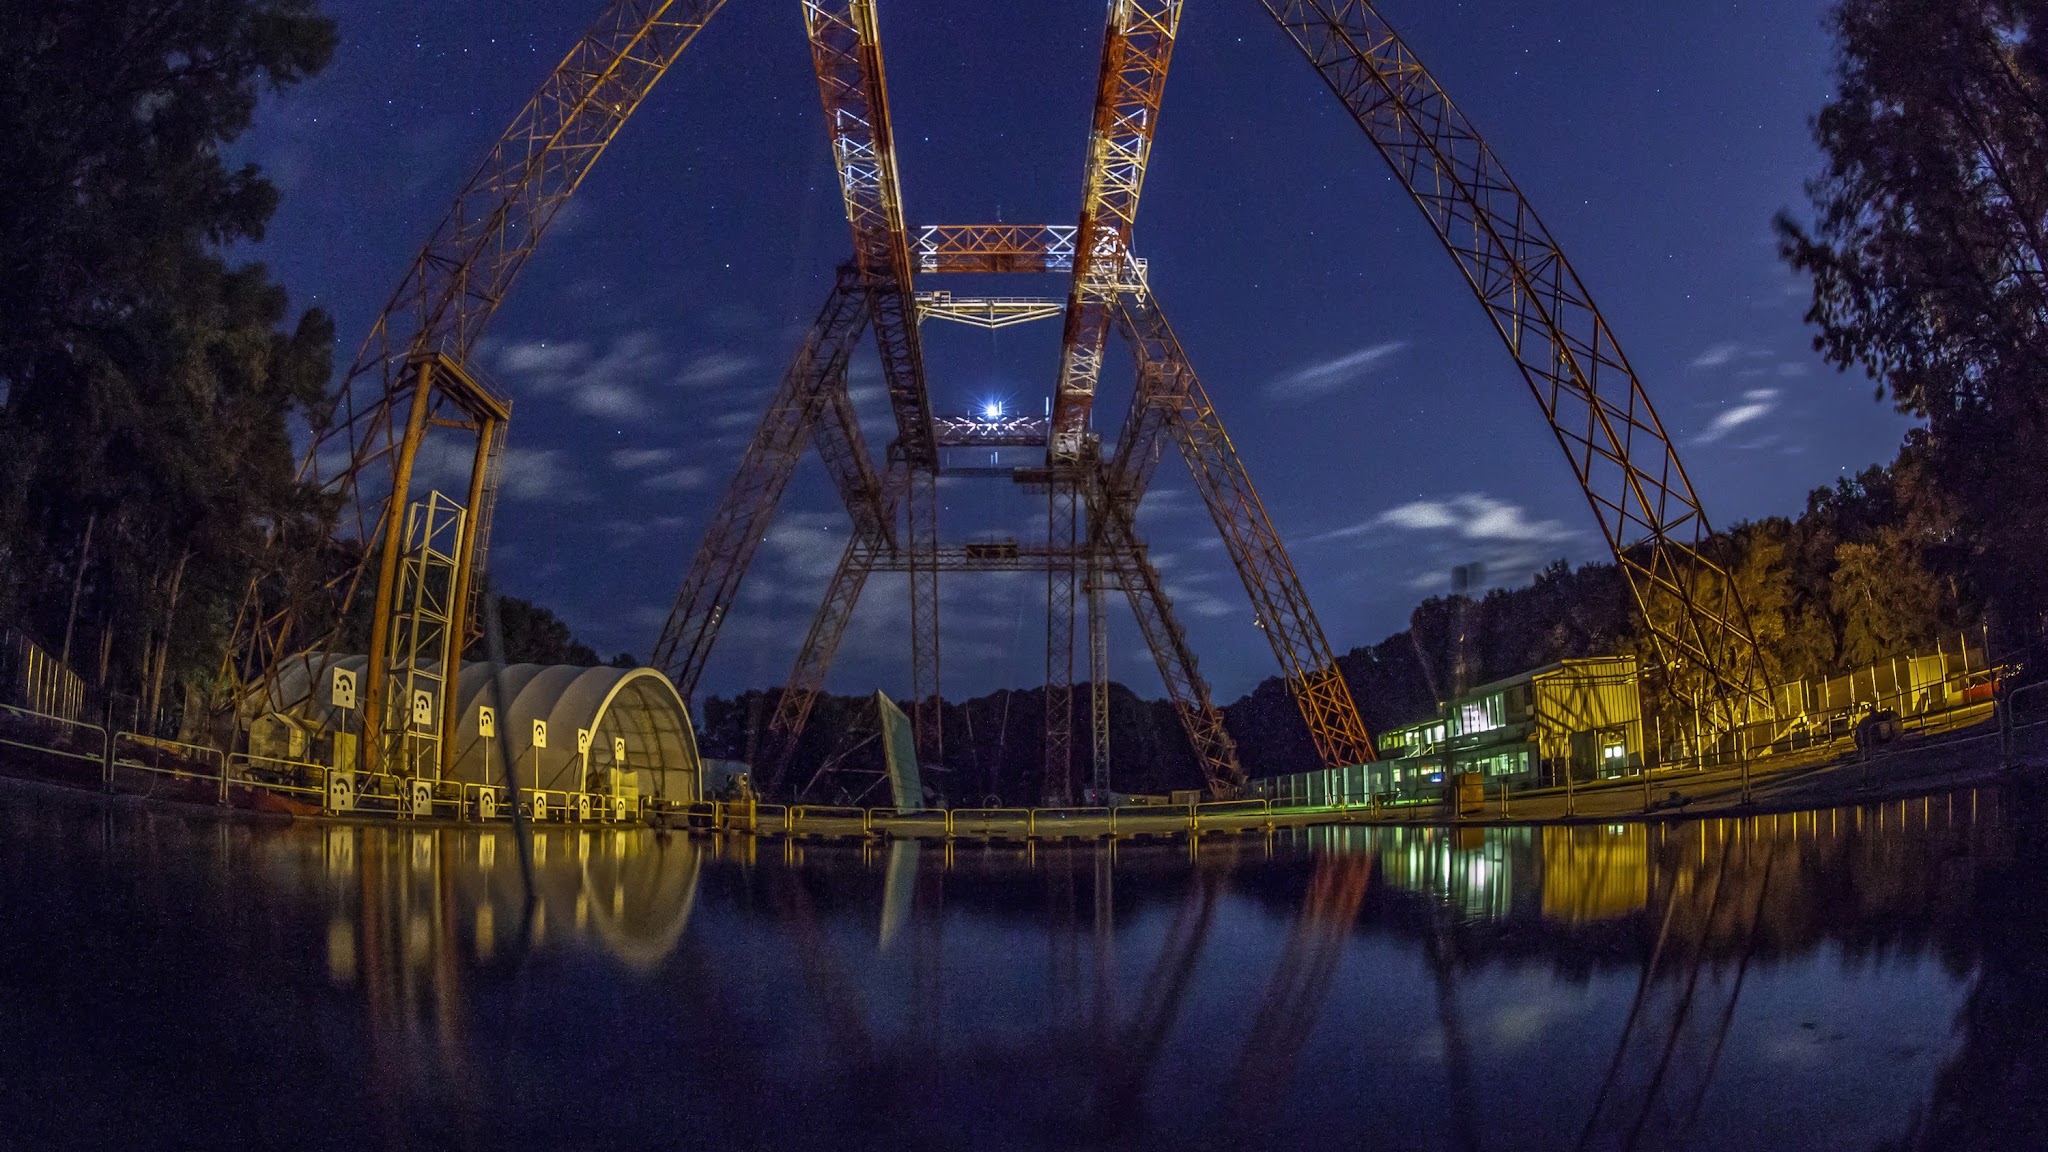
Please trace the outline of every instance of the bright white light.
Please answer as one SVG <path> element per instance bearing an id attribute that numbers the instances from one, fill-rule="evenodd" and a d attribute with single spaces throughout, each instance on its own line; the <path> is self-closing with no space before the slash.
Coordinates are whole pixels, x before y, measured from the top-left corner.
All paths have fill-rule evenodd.
<path id="1" fill-rule="evenodd" d="M 1002 418 L 1002 405 L 1000 401 L 993 401 L 984 403 L 983 416 L 985 420 L 994 421 Z"/>

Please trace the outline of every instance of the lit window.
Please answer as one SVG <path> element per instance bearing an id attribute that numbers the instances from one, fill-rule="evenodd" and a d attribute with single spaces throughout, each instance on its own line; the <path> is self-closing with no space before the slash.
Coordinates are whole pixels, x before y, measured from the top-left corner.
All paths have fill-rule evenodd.
<path id="1" fill-rule="evenodd" d="M 1503 726 L 1502 696 L 1497 693 L 1478 701 L 1465 703 L 1460 708 L 1459 722 L 1461 733 L 1478 733 L 1490 731 Z"/>

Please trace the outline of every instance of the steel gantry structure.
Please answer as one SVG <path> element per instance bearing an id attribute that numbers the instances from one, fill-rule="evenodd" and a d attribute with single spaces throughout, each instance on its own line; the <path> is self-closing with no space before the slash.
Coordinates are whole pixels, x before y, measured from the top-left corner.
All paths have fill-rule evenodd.
<path id="1" fill-rule="evenodd" d="M 1202 381 L 1170 326 L 1134 246 L 1136 219 L 1184 0 L 1110 0 L 1076 224 L 938 224 L 909 229 L 898 176 L 876 0 L 793 0 L 802 10 L 852 246 L 685 574 L 653 660 L 693 697 L 722 625 L 803 451 L 815 445 L 851 518 L 853 528 L 770 724 L 785 748 L 800 734 L 870 574 L 909 574 L 913 716 L 922 757 L 941 758 L 939 574 L 1042 570 L 1047 580 L 1046 796 L 1073 792 L 1071 700 L 1077 606 L 1086 609 L 1095 712 L 1089 725 L 1098 773 L 1107 751 L 1105 599 L 1124 593 L 1215 794 L 1239 786 L 1243 769 L 1137 528 L 1137 512 L 1169 443 L 1180 453 L 1235 566 L 1321 757 L 1333 767 L 1372 759 L 1373 744 L 1303 586 Z M 467 360 L 526 257 L 623 124 L 726 0 L 611 0 L 478 168 L 380 316 L 305 457 L 300 478 L 332 496 L 333 521 L 277 527 L 266 572 L 248 591 L 227 673 L 247 701 L 299 652 L 331 650 L 366 589 L 371 603 L 363 755 L 374 767 L 402 726 L 386 685 L 416 664 L 458 659 L 470 636 L 511 400 L 478 379 Z M 1320 75 L 1418 205 L 1497 329 L 1584 490 L 1653 637 L 1667 688 L 1694 696 L 1721 729 L 1769 714 L 1761 656 L 1732 579 L 1703 551 L 1710 527 L 1668 435 L 1591 295 L 1494 153 L 1369 0 L 1238 0 L 1260 5 Z M 1060 359 L 1047 415 L 934 413 L 919 328 L 928 319 L 994 328 L 1062 316 Z M 453 636 L 438 651 L 394 650 L 395 622 L 408 617 L 404 526 L 422 443 L 432 429 L 454 429 L 471 443 L 461 539 L 453 548 Z M 1047 540 L 941 544 L 936 491 L 941 473 L 1002 478 L 1046 497 Z M 895 432 L 878 466 L 864 440 L 845 381 L 849 357 L 868 333 L 879 351 Z M 1132 352 L 1138 384 L 1111 451 L 1094 429 L 1093 402 L 1112 330 Z M 917 291 L 915 277 L 966 273 L 1068 276 L 1065 299 Z M 949 467 L 948 448 L 1044 448 L 1043 463 L 1007 468 Z"/>

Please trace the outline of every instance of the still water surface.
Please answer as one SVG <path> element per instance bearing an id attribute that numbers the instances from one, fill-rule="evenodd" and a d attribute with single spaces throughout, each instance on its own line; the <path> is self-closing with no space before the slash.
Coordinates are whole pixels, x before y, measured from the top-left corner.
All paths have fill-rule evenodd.
<path id="1" fill-rule="evenodd" d="M 2040 802 L 1993 789 L 1862 809 L 1694 823 L 1468 830 L 1340 829 L 1148 846 L 843 846 L 557 827 L 532 841 L 532 901 L 511 832 L 239 823 L 68 800 L 7 785 L 0 804 L 0 1147 L 1157 1148 L 1376 1147 L 1408 1149 L 2048 1147 L 2042 1095 L 2048 977 Z"/>

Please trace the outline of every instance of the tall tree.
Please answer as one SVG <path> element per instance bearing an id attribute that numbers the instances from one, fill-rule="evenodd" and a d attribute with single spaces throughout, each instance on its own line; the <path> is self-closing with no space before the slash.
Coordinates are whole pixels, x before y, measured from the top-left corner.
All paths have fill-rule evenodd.
<path id="1" fill-rule="evenodd" d="M 1839 367 L 1861 366 L 1900 407 L 1927 420 L 1922 459 L 1942 488 L 1954 497 L 1973 581 L 2004 625 L 2037 637 L 2048 614 L 2048 566 L 2039 562 L 2040 542 L 2048 533 L 2048 39 L 2048 0 L 1841 0 L 1831 13 L 1839 53 L 1837 98 L 1815 119 L 1814 132 L 1827 160 L 1822 175 L 1808 186 L 1816 216 L 1810 228 L 1780 215 L 1783 257 L 1813 279 L 1809 320 L 1819 328 L 1815 344 Z"/>
<path id="2" fill-rule="evenodd" d="M 286 294 L 259 264 L 231 265 L 221 254 L 231 244 L 260 238 L 279 196 L 253 164 L 230 169 L 220 153 L 249 126 L 262 94 L 297 83 L 327 63 L 336 31 L 311 0 L 45 0 L 0 6 L 0 135 L 9 152 L 0 170 L 0 442 L 0 614 L 46 636 L 64 633 L 72 584 L 81 585 L 77 646 L 111 657 L 110 686 L 132 692 L 171 676 L 207 669 L 225 638 L 265 527 L 283 518 L 318 515 L 312 495 L 293 483 L 293 423 L 317 417 L 330 372 L 333 326 L 317 309 L 289 321 Z"/>

